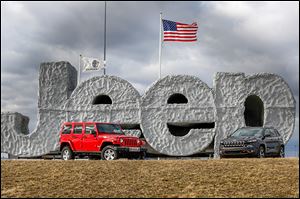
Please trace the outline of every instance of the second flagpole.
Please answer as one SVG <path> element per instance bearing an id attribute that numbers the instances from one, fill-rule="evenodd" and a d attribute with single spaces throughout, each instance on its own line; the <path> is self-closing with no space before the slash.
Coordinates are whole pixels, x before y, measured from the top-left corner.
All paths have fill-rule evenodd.
<path id="1" fill-rule="evenodd" d="M 106 0 L 105 2 L 105 9 L 104 13 L 105 11 L 104 16 L 104 59 L 103 66 L 104 64 L 103 71 L 104 75 L 106 75 Z"/>
<path id="2" fill-rule="evenodd" d="M 81 63 L 82 55 L 80 54 L 79 58 L 79 62 L 78 75 L 78 80 L 77 85 L 78 87 L 80 83 L 81 69 Z"/>
<path id="3" fill-rule="evenodd" d="M 162 48 L 161 50 L 162 46 L 162 33 L 161 35 L 162 27 L 162 12 L 160 12 L 160 24 L 159 39 L 159 80 L 161 77 L 161 52 Z"/>

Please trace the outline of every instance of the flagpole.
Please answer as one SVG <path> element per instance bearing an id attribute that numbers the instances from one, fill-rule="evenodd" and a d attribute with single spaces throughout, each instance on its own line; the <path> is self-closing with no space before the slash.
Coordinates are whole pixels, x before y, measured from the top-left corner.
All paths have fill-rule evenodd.
<path id="1" fill-rule="evenodd" d="M 80 80 L 81 70 L 81 60 L 82 56 L 80 53 L 79 62 L 78 77 L 78 81 L 77 86 L 80 84 Z"/>
<path id="2" fill-rule="evenodd" d="M 103 70 L 104 76 L 106 73 L 106 0 L 105 2 L 105 10 L 104 14 L 105 12 L 104 16 L 105 14 L 104 19 L 104 61 L 103 66 L 104 64 Z"/>
<path id="3" fill-rule="evenodd" d="M 159 39 L 159 80 L 161 77 L 161 55 L 162 41 L 162 37 L 161 39 L 162 35 L 161 33 L 162 27 L 162 12 L 160 12 L 160 24 Z"/>

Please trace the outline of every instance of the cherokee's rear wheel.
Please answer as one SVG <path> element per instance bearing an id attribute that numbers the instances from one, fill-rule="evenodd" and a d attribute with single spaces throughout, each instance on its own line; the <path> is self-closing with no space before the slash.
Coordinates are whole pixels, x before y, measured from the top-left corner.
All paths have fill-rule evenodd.
<path id="1" fill-rule="evenodd" d="M 118 154 L 116 150 L 115 150 L 113 146 L 109 145 L 109 146 L 104 147 L 101 153 L 101 158 L 104 160 L 114 160 L 118 159 Z"/>
<path id="2" fill-rule="evenodd" d="M 265 156 L 265 148 L 262 146 L 259 147 L 258 157 L 260 158 L 264 158 Z"/>
<path id="3" fill-rule="evenodd" d="M 282 146 L 281 145 L 280 150 L 279 157 L 284 158 L 285 156 L 284 147 Z"/>
<path id="4" fill-rule="evenodd" d="M 67 146 L 66 146 L 62 149 L 61 156 L 63 160 L 69 160 L 74 159 L 74 156 L 72 150 Z"/>

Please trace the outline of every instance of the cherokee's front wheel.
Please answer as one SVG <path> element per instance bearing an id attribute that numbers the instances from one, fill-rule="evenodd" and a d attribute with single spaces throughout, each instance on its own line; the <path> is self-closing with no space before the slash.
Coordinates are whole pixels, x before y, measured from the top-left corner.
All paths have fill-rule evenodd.
<path id="1" fill-rule="evenodd" d="M 258 157 L 261 158 L 265 158 L 265 148 L 262 146 L 259 147 Z"/>
<path id="2" fill-rule="evenodd" d="M 71 149 L 67 146 L 66 146 L 62 149 L 61 156 L 63 160 L 69 160 L 74 159 L 73 153 Z"/>
<path id="3" fill-rule="evenodd" d="M 109 146 L 104 147 L 101 153 L 101 158 L 104 160 L 114 160 L 118 159 L 118 154 L 116 150 L 115 150 L 113 146 L 109 145 Z"/>

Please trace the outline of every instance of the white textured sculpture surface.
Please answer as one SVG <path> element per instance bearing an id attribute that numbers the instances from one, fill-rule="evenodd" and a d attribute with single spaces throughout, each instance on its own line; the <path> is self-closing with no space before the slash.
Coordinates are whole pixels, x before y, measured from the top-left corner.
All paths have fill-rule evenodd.
<path id="1" fill-rule="evenodd" d="M 63 108 L 75 86 L 76 88 L 77 74 L 76 69 L 67 62 L 54 62 L 52 63 L 42 63 L 40 67 L 39 80 L 38 105 L 38 122 L 34 131 L 30 134 L 21 132 L 21 129 L 24 129 L 24 124 L 27 128 L 27 124 L 19 121 L 26 121 L 26 117 L 17 113 L 1 113 L 1 152 L 7 152 L 14 155 L 35 156 L 45 154 L 56 148 L 59 140 L 59 127 L 66 118 L 66 113 Z"/>
<path id="2" fill-rule="evenodd" d="M 140 116 L 139 112 L 140 100 L 140 96 L 136 89 L 128 82 L 120 78 L 112 76 L 103 76 L 99 77 L 94 77 L 80 84 L 73 92 L 71 96 L 66 105 L 67 117 L 67 121 L 92 121 L 111 122 L 115 122 L 120 124 L 124 127 L 129 128 L 134 128 L 140 124 Z M 100 103 L 98 104 L 94 102 L 99 96 L 107 96 L 111 99 L 111 103 L 105 104 Z M 132 130 L 126 130 L 126 133 L 132 135 L 139 135 L 137 128 Z"/>
<path id="3" fill-rule="evenodd" d="M 18 113 L 6 112 L 1 114 L 1 151 L 20 156 L 40 156 L 58 148 L 59 132 L 61 124 L 65 121 L 85 121 L 116 122 L 121 124 L 127 134 L 138 136 L 144 136 L 149 145 L 159 153 L 175 156 L 182 156 L 191 155 L 203 151 L 213 142 L 215 157 L 218 157 L 218 149 L 220 140 L 238 128 L 246 125 L 246 107 L 245 102 L 253 96 L 261 100 L 263 104 L 262 113 L 262 126 L 274 126 L 283 137 L 286 144 L 294 131 L 295 115 L 295 101 L 289 87 L 282 78 L 277 75 L 264 73 L 246 76 L 242 73 L 215 73 L 213 88 L 210 88 L 197 77 L 184 75 L 168 76 L 155 82 L 145 93 L 142 97 L 130 83 L 118 77 L 108 76 L 94 77 L 82 83 L 76 87 L 77 77 L 77 70 L 67 62 L 41 63 L 39 78 L 38 122 L 35 130 L 29 134 L 28 129 L 29 118 Z M 110 99 L 102 104 L 103 96 Z M 255 105 L 249 109 L 256 109 Z"/>
<path id="4" fill-rule="evenodd" d="M 209 129 L 191 128 L 194 126 L 201 126 L 200 123 L 211 123 L 215 122 L 215 107 L 213 93 L 209 87 L 199 79 L 195 77 L 184 75 L 177 76 L 168 76 L 158 81 L 146 92 L 142 98 L 141 113 L 142 124 L 141 125 L 144 135 L 148 143 L 156 150 L 167 155 L 191 155 L 203 150 L 212 142 L 215 132 L 213 128 Z M 166 125 L 168 124 L 181 129 L 191 127 L 189 132 L 187 134 L 178 136 L 171 133 L 171 129 Z M 168 99 L 175 94 L 181 94 L 187 98 L 187 103 L 168 103 Z"/>
<path id="5" fill-rule="evenodd" d="M 244 114 L 245 110 L 245 102 L 248 97 L 253 95 L 258 97 L 262 100 L 264 108 L 263 113 L 263 126 L 276 128 L 282 136 L 286 145 L 292 135 L 295 123 L 295 100 L 289 87 L 281 77 L 275 74 L 263 73 L 246 76 L 242 73 L 216 73 L 214 80 L 215 101 L 217 113 L 217 120 L 215 141 L 214 145 L 215 149 L 215 156 L 218 156 L 218 148 L 221 139 L 227 136 L 238 128 L 246 126 Z"/>

